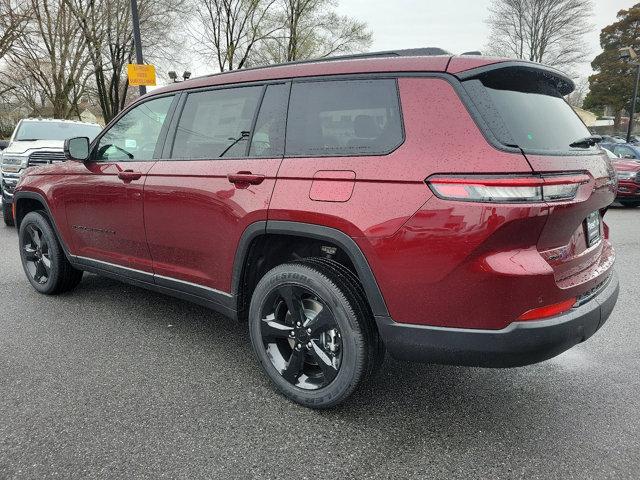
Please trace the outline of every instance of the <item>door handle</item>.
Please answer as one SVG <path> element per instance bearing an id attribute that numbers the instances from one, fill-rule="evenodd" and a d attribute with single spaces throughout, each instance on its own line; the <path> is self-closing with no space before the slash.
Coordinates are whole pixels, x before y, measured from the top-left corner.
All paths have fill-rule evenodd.
<path id="1" fill-rule="evenodd" d="M 118 178 L 126 182 L 130 182 L 131 181 L 140 179 L 142 177 L 142 173 L 138 172 L 134 172 L 133 170 L 123 170 L 125 171 L 118 172 Z"/>
<path id="2" fill-rule="evenodd" d="M 245 185 L 258 185 L 262 183 L 265 179 L 265 175 L 259 174 L 253 174 L 247 171 L 241 171 L 234 174 L 228 174 L 227 177 L 230 183 L 236 184 L 236 186 Z"/>

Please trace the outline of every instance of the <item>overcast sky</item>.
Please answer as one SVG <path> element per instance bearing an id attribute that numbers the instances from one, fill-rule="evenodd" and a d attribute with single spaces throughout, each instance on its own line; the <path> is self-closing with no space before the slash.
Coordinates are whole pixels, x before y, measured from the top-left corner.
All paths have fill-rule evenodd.
<path id="1" fill-rule="evenodd" d="M 488 29 L 484 21 L 487 15 L 488 0 L 339 0 L 338 12 L 366 21 L 373 33 L 372 51 L 435 46 L 457 54 L 467 51 L 480 50 L 485 46 Z M 638 0 L 594 0 L 594 15 L 592 22 L 596 28 L 585 37 L 591 50 L 580 70 L 581 75 L 588 76 L 591 71 L 590 62 L 596 54 L 600 52 L 599 41 L 600 30 L 614 21 L 618 11 L 632 6 Z"/>

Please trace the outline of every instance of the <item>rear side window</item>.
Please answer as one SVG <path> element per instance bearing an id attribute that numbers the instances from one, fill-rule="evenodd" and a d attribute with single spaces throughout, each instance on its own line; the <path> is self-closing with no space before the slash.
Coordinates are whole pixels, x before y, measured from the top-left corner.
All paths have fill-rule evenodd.
<path id="1" fill-rule="evenodd" d="M 245 157 L 250 134 L 250 130 L 263 87 L 262 86 L 234 88 L 189 93 L 178 124 L 171 157 L 175 159 L 213 159 L 223 157 Z"/>
<path id="2" fill-rule="evenodd" d="M 562 96 L 567 86 L 562 80 L 544 71 L 520 68 L 505 68 L 488 72 L 464 83 L 465 88 L 496 137 L 503 145 L 521 148 L 525 151 L 538 152 L 560 152 L 589 150 L 585 148 L 571 148 L 570 144 L 590 135 L 588 129 Z"/>
<path id="3" fill-rule="evenodd" d="M 286 156 L 345 156 L 387 154 L 403 143 L 403 132 L 396 83 L 394 79 L 380 79 L 378 80 L 354 80 L 297 82 L 292 85 L 286 137 Z"/>
<path id="4" fill-rule="evenodd" d="M 267 86 L 261 105 L 253 134 L 249 153 L 251 157 L 281 157 L 284 153 L 284 143 L 287 106 L 289 91 L 289 84 L 275 84 Z"/>

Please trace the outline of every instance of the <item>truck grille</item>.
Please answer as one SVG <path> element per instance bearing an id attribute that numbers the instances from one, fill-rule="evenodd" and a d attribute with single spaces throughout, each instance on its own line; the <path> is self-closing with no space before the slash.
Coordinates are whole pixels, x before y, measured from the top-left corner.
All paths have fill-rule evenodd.
<path id="1" fill-rule="evenodd" d="M 65 157 L 64 152 L 58 151 L 36 151 L 29 156 L 28 163 L 29 166 L 33 166 L 50 164 L 54 162 L 60 162 L 65 161 Z"/>

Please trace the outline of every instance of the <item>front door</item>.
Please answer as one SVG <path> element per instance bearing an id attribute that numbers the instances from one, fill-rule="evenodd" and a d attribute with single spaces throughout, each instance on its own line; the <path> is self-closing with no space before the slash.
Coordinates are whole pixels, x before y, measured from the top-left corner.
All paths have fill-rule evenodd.
<path id="1" fill-rule="evenodd" d="M 217 89 L 190 93 L 186 96 L 179 119 L 171 129 L 176 138 L 165 147 L 165 158 L 157 162 L 149 172 L 144 194 L 145 204 L 144 214 L 148 241 L 157 283 L 169 287 L 192 290 L 195 295 L 215 298 L 229 293 L 235 252 L 243 232 L 252 223 L 267 219 L 267 212 L 277 173 L 283 155 L 284 129 L 289 83 Z"/>
<path id="2" fill-rule="evenodd" d="M 156 158 L 156 148 L 167 116 L 171 108 L 174 96 L 166 96 L 147 101 L 132 108 L 111 126 L 95 143 L 89 160 L 85 163 L 75 162 L 69 165 L 71 172 L 65 179 L 66 187 L 64 192 L 67 221 L 71 232 L 74 255 L 152 273 L 151 259 L 147 245 L 143 219 L 143 191 L 146 177 Z"/>

